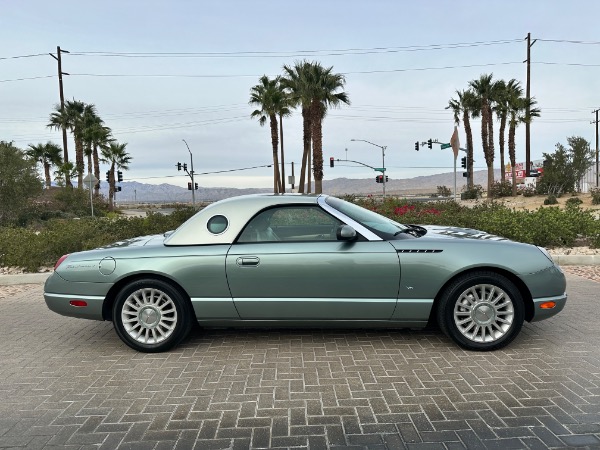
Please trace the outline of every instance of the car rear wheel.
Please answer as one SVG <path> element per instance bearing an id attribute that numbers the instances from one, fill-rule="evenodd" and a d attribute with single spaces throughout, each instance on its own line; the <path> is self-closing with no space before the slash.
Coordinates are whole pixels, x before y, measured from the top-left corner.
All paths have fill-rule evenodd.
<path id="1" fill-rule="evenodd" d="M 141 279 L 128 284 L 118 293 L 113 309 L 113 320 L 116 332 L 123 342 L 133 349 L 144 352 L 160 352 L 168 350 L 180 343 L 189 333 L 192 325 L 193 315 L 187 301 L 178 290 L 161 280 L 149 279 Z"/>
<path id="2" fill-rule="evenodd" d="M 524 319 L 524 305 L 522 297 L 518 289 L 507 277 L 491 272 L 473 272 L 462 276 L 456 280 L 446 289 L 442 295 L 437 313 L 438 322 L 442 331 L 462 347 L 471 350 L 493 350 L 501 348 L 510 343 L 520 332 Z"/>

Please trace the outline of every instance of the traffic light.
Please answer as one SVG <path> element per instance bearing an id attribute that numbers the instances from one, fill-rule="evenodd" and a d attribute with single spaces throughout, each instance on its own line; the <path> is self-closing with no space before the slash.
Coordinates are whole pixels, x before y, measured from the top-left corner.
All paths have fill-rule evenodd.
<path id="1" fill-rule="evenodd" d="M 419 141 L 415 142 L 415 150 L 418 151 L 419 151 L 419 142 L 417 142 Z"/>
<path id="2" fill-rule="evenodd" d="M 385 179 L 385 181 L 388 182 L 389 180 L 389 178 L 386 174 Z"/>
<path id="3" fill-rule="evenodd" d="M 468 178 L 468 172 L 463 172 L 463 177 Z"/>
<path id="4" fill-rule="evenodd" d="M 123 180 L 123 175 L 122 171 L 117 171 L 117 176 L 118 182 L 122 182 Z"/>
<path id="5" fill-rule="evenodd" d="M 116 192 L 119 192 L 123 189 L 119 186 L 116 186 L 115 189 Z"/>
<path id="6" fill-rule="evenodd" d="M 106 181 L 109 182 L 110 182 L 110 171 L 107 171 L 106 174 Z"/>
<path id="7" fill-rule="evenodd" d="M 188 190 L 192 190 L 192 183 L 190 182 L 188 182 L 187 186 L 188 184 Z"/>
<path id="8" fill-rule="evenodd" d="M 383 183 L 383 175 L 377 175 L 376 178 L 376 182 L 379 183 Z"/>
<path id="9" fill-rule="evenodd" d="M 187 165 L 185 162 L 183 165 L 183 170 L 187 172 Z"/>
<path id="10" fill-rule="evenodd" d="M 198 183 L 195 183 L 194 185 L 194 189 L 197 190 L 198 190 L 199 186 L 198 188 Z"/>
<path id="11" fill-rule="evenodd" d="M 461 160 L 461 166 L 462 168 L 466 168 L 467 166 L 467 159 L 466 157 L 462 157 Z"/>
<path id="12" fill-rule="evenodd" d="M 330 167 L 333 168 L 334 166 L 334 157 L 330 157 Z"/>
<path id="13" fill-rule="evenodd" d="M 428 148 L 431 149 L 432 149 L 432 143 L 433 143 L 432 139 L 429 139 L 427 142 Z"/>
<path id="14" fill-rule="evenodd" d="M 178 161 L 176 166 L 178 171 L 181 171 L 182 167 L 182 164 L 179 162 Z"/>

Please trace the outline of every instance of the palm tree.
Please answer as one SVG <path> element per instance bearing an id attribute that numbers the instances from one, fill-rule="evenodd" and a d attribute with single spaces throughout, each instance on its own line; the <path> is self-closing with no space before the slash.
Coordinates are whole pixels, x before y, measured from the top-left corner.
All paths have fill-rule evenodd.
<path id="1" fill-rule="evenodd" d="M 512 79 L 507 83 L 499 82 L 499 89 L 497 94 L 496 103 L 494 107 L 497 117 L 500 122 L 499 136 L 501 175 L 501 179 L 505 181 L 505 160 L 504 156 L 505 140 L 505 131 L 509 115 L 509 99 L 516 97 L 522 96 L 522 89 L 520 83 L 516 79 Z"/>
<path id="2" fill-rule="evenodd" d="M 512 195 L 517 196 L 516 173 L 516 156 L 515 149 L 516 145 L 515 140 L 516 129 L 519 124 L 529 122 L 535 117 L 540 117 L 541 113 L 540 109 L 534 106 L 538 103 L 532 98 L 528 102 L 527 98 L 522 96 L 523 92 L 518 84 L 512 91 L 512 95 L 508 97 L 507 102 L 508 106 L 509 122 L 508 148 L 512 174 Z M 529 116 L 527 116 L 527 106 L 529 106 Z"/>
<path id="3" fill-rule="evenodd" d="M 101 152 L 102 156 L 101 161 L 105 163 L 110 163 L 109 178 L 109 209 L 111 212 L 114 208 L 115 180 L 115 169 L 122 169 L 127 170 L 132 158 L 126 151 L 126 143 L 120 144 L 115 141 L 111 141 L 107 146 L 101 148 Z"/>
<path id="4" fill-rule="evenodd" d="M 72 162 L 63 162 L 57 169 L 54 173 L 55 179 L 59 186 L 66 186 L 66 180 L 73 178 L 77 176 L 77 172 L 76 168 Z"/>
<path id="5" fill-rule="evenodd" d="M 346 92 L 340 91 L 345 86 L 345 77 L 340 74 L 333 73 L 333 67 L 325 68 L 319 63 L 313 62 L 310 67 L 309 73 L 309 77 L 311 97 L 310 112 L 312 132 L 313 156 L 313 167 L 315 182 L 315 194 L 322 194 L 323 166 L 322 135 L 322 123 L 328 108 L 334 107 L 338 107 L 343 103 L 349 105 L 350 101 Z"/>
<path id="6" fill-rule="evenodd" d="M 286 104 L 286 95 L 280 84 L 280 78 L 270 79 L 264 74 L 259 80 L 259 84 L 251 88 L 249 104 L 260 107 L 251 113 L 251 118 L 258 118 L 259 123 L 262 127 L 269 120 L 271 135 L 272 151 L 274 171 L 274 193 L 279 193 L 283 191 L 279 168 L 278 153 L 279 141 L 277 116 Z"/>
<path id="7" fill-rule="evenodd" d="M 446 109 L 450 109 L 453 111 L 455 124 L 459 126 L 461 115 L 466 136 L 467 164 L 467 173 L 468 171 L 467 184 L 469 189 L 473 189 L 473 139 L 470 118 L 473 113 L 477 108 L 475 96 L 472 91 L 468 90 L 460 91 L 456 91 L 458 99 L 451 98 Z"/>
<path id="8" fill-rule="evenodd" d="M 91 173 L 93 168 L 93 172 L 96 178 L 100 181 L 99 153 L 98 152 L 99 147 L 107 146 L 112 139 L 111 134 L 111 128 L 104 126 L 103 120 L 96 115 L 91 115 L 87 118 L 89 119 L 83 131 L 84 152 L 88 159 L 88 173 Z M 95 187 L 95 195 L 99 195 L 100 182 L 98 182 Z"/>
<path id="9" fill-rule="evenodd" d="M 290 91 L 293 104 L 302 106 L 302 113 L 304 121 L 304 151 L 301 175 L 301 184 L 304 177 L 303 171 L 310 158 L 310 145 L 312 141 L 313 159 L 313 169 L 315 181 L 315 193 L 322 194 L 323 164 L 322 139 L 322 123 L 328 107 L 339 107 L 342 103 L 351 104 L 346 92 L 340 91 L 345 85 L 344 75 L 333 73 L 333 67 L 325 68 L 318 62 L 310 62 L 304 61 L 295 63 L 294 67 L 284 66 L 287 77 L 283 83 Z M 304 185 L 299 185 L 301 193 Z M 310 175 L 309 177 L 309 193 L 310 191 Z"/>
<path id="10" fill-rule="evenodd" d="M 288 94 L 284 89 L 281 83 L 281 78 L 280 81 L 279 86 L 284 94 L 284 99 L 281 103 L 278 113 L 279 121 L 281 157 L 281 192 L 285 194 L 285 166 L 284 145 L 283 122 L 283 118 L 291 116 L 292 113 L 290 108 L 292 106 L 290 98 Z"/>
<path id="11" fill-rule="evenodd" d="M 305 181 L 311 153 L 312 131 L 309 107 L 310 109 L 311 98 L 309 88 L 308 75 L 310 64 L 307 60 L 295 62 L 293 67 L 285 65 L 283 67 L 285 75 L 281 82 L 283 86 L 289 94 L 290 107 L 295 107 L 300 106 L 303 120 L 303 152 L 299 183 L 298 184 L 298 193 L 305 193 Z M 308 171 L 308 187 L 307 192 L 311 192 L 310 171 Z"/>
<path id="12" fill-rule="evenodd" d="M 55 111 L 51 113 L 47 127 L 52 129 L 61 130 L 65 129 L 67 130 L 71 130 L 71 122 L 66 110 L 58 104 L 54 106 Z M 68 148 L 67 143 L 68 142 L 64 141 L 63 158 L 64 164 L 69 163 Z M 72 188 L 72 184 L 70 176 L 70 173 L 64 173 L 64 181 L 66 186 Z"/>
<path id="13" fill-rule="evenodd" d="M 41 163 L 43 165 L 45 177 L 45 185 L 48 190 L 51 186 L 50 168 L 53 166 L 58 166 L 62 165 L 62 159 L 61 154 L 64 150 L 59 146 L 49 141 L 45 144 L 38 144 L 36 145 L 30 144 L 28 149 L 26 150 L 26 154 L 30 157 Z"/>
<path id="14" fill-rule="evenodd" d="M 493 75 L 483 74 L 479 79 L 469 82 L 469 86 L 473 91 L 479 104 L 479 112 L 475 111 L 473 117 L 481 116 L 481 133 L 483 150 L 488 172 L 487 195 L 489 199 L 492 196 L 491 189 L 494 179 L 493 165 L 494 157 L 493 127 L 492 114 L 492 105 L 495 100 L 500 86 L 492 81 Z"/>

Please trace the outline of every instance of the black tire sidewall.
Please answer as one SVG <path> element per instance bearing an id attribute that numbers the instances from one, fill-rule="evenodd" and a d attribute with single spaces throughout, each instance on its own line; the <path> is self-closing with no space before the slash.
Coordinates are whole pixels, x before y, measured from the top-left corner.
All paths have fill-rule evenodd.
<path id="1" fill-rule="evenodd" d="M 475 272 L 464 276 L 458 279 L 447 288 L 441 299 L 438 311 L 438 322 L 443 332 L 463 348 L 470 350 L 483 351 L 499 349 L 509 344 L 519 333 L 522 327 L 524 321 L 525 311 L 522 295 L 515 285 L 507 278 L 502 275 L 488 272 Z M 454 321 L 454 307 L 460 295 L 468 288 L 480 284 L 488 284 L 496 286 L 505 291 L 509 296 L 513 304 L 514 314 L 513 322 L 509 330 L 499 339 L 495 341 L 487 343 L 480 343 L 471 341 L 460 332 Z"/>
<path id="2" fill-rule="evenodd" d="M 192 322 L 191 318 L 190 309 L 186 300 L 179 290 L 164 281 L 149 278 L 134 281 L 128 284 L 117 294 L 113 309 L 113 322 L 116 333 L 123 342 L 130 347 L 138 351 L 151 353 L 162 352 L 169 350 L 178 344 L 186 337 L 190 330 Z M 161 291 L 170 297 L 176 308 L 178 320 L 174 331 L 166 340 L 158 344 L 143 344 L 136 341 L 126 332 L 122 322 L 121 311 L 126 300 L 133 292 L 146 288 L 153 288 Z"/>

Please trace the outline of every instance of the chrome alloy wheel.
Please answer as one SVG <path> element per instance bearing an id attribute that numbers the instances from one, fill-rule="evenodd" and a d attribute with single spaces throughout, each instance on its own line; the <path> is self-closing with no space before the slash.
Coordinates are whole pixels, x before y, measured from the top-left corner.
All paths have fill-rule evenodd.
<path id="1" fill-rule="evenodd" d="M 503 289 L 491 284 L 479 284 L 466 289 L 459 297 L 455 304 L 453 315 L 454 321 L 460 333 L 471 341 L 481 343 L 488 343 L 496 341 L 506 334 L 510 329 L 513 323 L 515 313 L 513 303 L 510 297 Z"/>
<path id="2" fill-rule="evenodd" d="M 133 292 L 128 296 L 123 305 L 121 312 L 121 319 L 125 330 L 128 335 L 136 341 L 143 344 L 157 344 L 162 342 L 169 338 L 175 330 L 178 320 L 176 307 L 172 299 L 165 293 L 160 290 L 153 288 L 143 288 Z"/>

